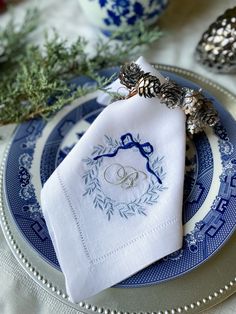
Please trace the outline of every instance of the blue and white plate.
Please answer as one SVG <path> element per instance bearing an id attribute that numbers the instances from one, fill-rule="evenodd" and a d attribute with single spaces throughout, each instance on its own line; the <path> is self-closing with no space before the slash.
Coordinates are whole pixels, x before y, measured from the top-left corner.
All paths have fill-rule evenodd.
<path id="1" fill-rule="evenodd" d="M 124 287 L 133 287 L 154 284 L 177 277 L 195 268 L 204 262 L 217 251 L 224 244 L 235 229 L 236 217 L 236 122 L 214 97 L 205 91 L 206 96 L 211 98 L 220 115 L 221 125 L 202 134 L 197 135 L 192 139 L 187 139 L 187 146 L 183 217 L 184 229 L 184 239 L 182 249 L 164 258 L 122 282 L 117 286 Z M 96 102 L 96 94 L 91 94 L 81 98 L 71 105 L 66 107 L 48 122 L 39 119 L 30 121 L 19 126 L 14 135 L 7 158 L 5 172 L 5 193 L 9 209 L 19 230 L 39 257 L 45 260 L 53 267 L 59 269 L 59 265 L 54 251 L 40 207 L 40 190 L 47 179 L 58 165 L 66 156 L 90 125 L 104 108 Z M 163 72 L 163 75 L 170 77 L 182 85 L 193 88 L 200 88 L 196 84 L 170 72 Z M 79 78 L 74 81 L 77 85 L 89 83 L 85 78 Z M 108 70 L 107 75 L 112 74 Z"/>

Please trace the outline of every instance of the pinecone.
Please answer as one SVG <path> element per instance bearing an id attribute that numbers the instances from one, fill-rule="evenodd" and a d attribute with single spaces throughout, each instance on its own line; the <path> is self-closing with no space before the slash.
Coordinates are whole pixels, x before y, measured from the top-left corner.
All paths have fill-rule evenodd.
<path id="1" fill-rule="evenodd" d="M 159 79 L 149 73 L 145 73 L 140 79 L 138 83 L 137 84 L 138 88 L 138 92 L 140 96 L 143 96 L 149 98 L 156 97 L 159 93 L 161 84 Z"/>
<path id="2" fill-rule="evenodd" d="M 188 117 L 187 115 L 186 122 L 186 129 L 188 133 L 192 135 L 200 132 L 203 131 L 203 126 L 197 116 L 193 115 L 189 115 Z"/>
<path id="3" fill-rule="evenodd" d="M 181 104 L 184 93 L 182 89 L 179 85 L 172 81 L 168 80 L 166 80 L 166 82 L 161 85 L 159 96 L 161 101 L 161 103 L 164 103 L 168 106 L 167 107 L 172 109 L 177 107 Z"/>
<path id="4" fill-rule="evenodd" d="M 219 118 L 216 110 L 212 107 L 210 108 L 203 108 L 199 111 L 198 115 L 201 122 L 204 127 L 207 126 L 212 127 L 216 125 L 219 121 Z"/>
<path id="5" fill-rule="evenodd" d="M 144 74 L 144 71 L 142 71 L 139 65 L 133 62 L 129 63 L 127 63 L 121 66 L 120 71 L 119 77 L 120 81 L 121 84 L 126 86 L 129 89 L 134 88 L 139 80 Z"/>
<path id="6" fill-rule="evenodd" d="M 196 57 L 198 61 L 209 68 L 218 72 L 236 72 L 236 6 L 234 8 L 227 10 L 223 15 L 219 16 L 215 22 L 209 26 L 209 28 L 203 33 L 202 37 L 197 46 L 196 51 Z"/>
<path id="7" fill-rule="evenodd" d="M 199 110 L 204 104 L 204 96 L 198 91 L 188 88 L 183 88 L 184 93 L 183 100 L 182 104 L 181 105 L 182 110 L 186 113 L 184 114 L 192 114 Z"/>
<path id="8" fill-rule="evenodd" d="M 191 134 L 195 134 L 201 131 L 206 127 L 212 127 L 216 125 L 219 121 L 219 118 L 216 110 L 212 107 L 212 103 L 208 100 L 206 98 L 204 104 L 200 110 L 198 110 L 192 114 L 187 116 L 186 125 L 187 123 L 187 131 Z"/>

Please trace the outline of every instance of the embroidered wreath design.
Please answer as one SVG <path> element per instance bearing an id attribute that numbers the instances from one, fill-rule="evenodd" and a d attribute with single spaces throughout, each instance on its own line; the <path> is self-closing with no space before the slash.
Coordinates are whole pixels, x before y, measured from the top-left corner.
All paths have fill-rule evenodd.
<path id="1" fill-rule="evenodd" d="M 99 209 L 104 212 L 108 219 L 111 220 L 112 216 L 118 213 L 121 218 L 128 218 L 137 214 L 147 216 L 147 207 L 157 203 L 160 192 L 167 188 L 156 179 L 155 176 L 151 176 L 151 179 L 145 192 L 137 198 L 129 203 L 118 201 L 107 196 L 105 192 L 102 189 L 101 184 L 98 178 L 99 170 L 104 160 L 104 157 L 98 159 L 96 156 L 111 154 L 119 148 L 122 144 L 121 140 L 113 139 L 109 136 L 105 135 L 105 145 L 101 144 L 94 146 L 91 156 L 82 160 L 87 164 L 87 169 L 82 177 L 85 185 L 85 191 L 83 196 L 93 196 L 92 200 L 94 207 Z M 165 175 L 163 168 L 163 157 L 156 156 L 152 153 L 149 157 L 149 164 L 151 168 L 160 179 L 163 182 Z M 135 143 L 141 143 L 140 136 L 134 137 Z M 130 148 L 134 150 L 138 148 Z"/>

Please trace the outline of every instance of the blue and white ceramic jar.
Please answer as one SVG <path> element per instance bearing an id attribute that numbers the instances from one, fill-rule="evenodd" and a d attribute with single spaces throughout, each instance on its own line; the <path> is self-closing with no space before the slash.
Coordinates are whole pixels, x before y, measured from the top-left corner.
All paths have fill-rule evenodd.
<path id="1" fill-rule="evenodd" d="M 156 22 L 158 18 L 166 8 L 168 0 L 78 0 L 85 14 L 90 22 L 97 27 L 101 29 L 104 33 L 108 34 L 113 31 L 119 27 L 123 27 L 129 25 L 133 25 L 139 21 L 143 21 L 146 25 L 150 25 Z"/>

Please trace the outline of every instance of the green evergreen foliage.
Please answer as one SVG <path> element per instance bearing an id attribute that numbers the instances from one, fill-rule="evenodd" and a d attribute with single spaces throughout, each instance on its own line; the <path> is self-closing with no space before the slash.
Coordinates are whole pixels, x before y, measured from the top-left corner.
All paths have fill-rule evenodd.
<path id="1" fill-rule="evenodd" d="M 47 118 L 67 104 L 79 97 L 96 89 L 105 89 L 107 84 L 111 82 L 113 78 L 104 78 L 99 75 L 98 71 L 107 67 L 116 66 L 132 59 L 140 52 L 140 48 L 157 40 L 161 34 L 158 28 L 146 29 L 143 24 L 139 24 L 138 26 L 119 30 L 108 39 L 99 40 L 94 49 L 95 53 L 92 56 L 87 53 L 87 42 L 83 37 L 79 37 L 75 42 L 69 45 L 66 40 L 61 40 L 56 31 L 50 40 L 46 35 L 43 47 L 33 44 L 33 32 L 37 26 L 39 18 L 39 12 L 35 9 L 27 11 L 23 23 L 19 26 L 14 23 L 14 18 L 11 19 L 4 29 L 0 29 L 0 125 L 12 123 L 19 123 L 35 117 L 43 117 Z M 97 84 L 90 88 L 81 87 L 77 88 L 71 93 L 71 86 L 67 85 L 69 80 L 80 75 L 85 75 L 95 80 Z M 48 100 L 53 96 L 54 102 L 49 105 Z"/>

